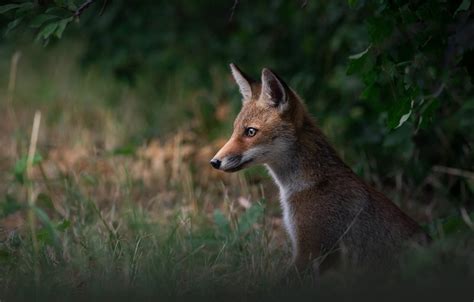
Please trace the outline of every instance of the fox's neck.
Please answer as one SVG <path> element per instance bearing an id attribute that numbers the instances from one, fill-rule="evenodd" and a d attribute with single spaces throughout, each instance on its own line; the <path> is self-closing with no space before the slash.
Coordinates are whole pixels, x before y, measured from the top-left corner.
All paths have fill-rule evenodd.
<path id="1" fill-rule="evenodd" d="M 310 117 L 306 116 L 297 136 L 292 145 L 276 160 L 266 165 L 269 171 L 279 188 L 283 198 L 312 186 L 318 186 L 325 180 L 332 177 L 337 174 L 350 172 L 350 168 L 347 167 L 327 141 L 323 134 L 315 125 Z"/>

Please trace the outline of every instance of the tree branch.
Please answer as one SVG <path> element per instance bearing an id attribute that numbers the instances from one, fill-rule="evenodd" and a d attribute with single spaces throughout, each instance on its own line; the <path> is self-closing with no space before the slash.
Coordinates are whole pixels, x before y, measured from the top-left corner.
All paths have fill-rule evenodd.
<path id="1" fill-rule="evenodd" d="M 108 0 L 104 0 L 102 7 L 99 13 L 100 16 L 102 16 L 108 3 Z"/>
<path id="2" fill-rule="evenodd" d="M 75 17 L 80 17 L 80 16 L 87 8 L 93 4 L 96 0 L 87 0 L 75 11 L 74 16 Z"/>
<path id="3" fill-rule="evenodd" d="M 437 172 L 451 175 L 456 176 L 463 177 L 471 179 L 474 179 L 474 172 L 469 171 L 450 167 L 440 166 L 434 166 L 433 169 L 433 171 Z"/>
<path id="4" fill-rule="evenodd" d="M 229 24 L 232 21 L 235 11 L 239 3 L 239 0 L 235 0 L 233 5 L 231 9 L 231 13 L 229 19 Z"/>

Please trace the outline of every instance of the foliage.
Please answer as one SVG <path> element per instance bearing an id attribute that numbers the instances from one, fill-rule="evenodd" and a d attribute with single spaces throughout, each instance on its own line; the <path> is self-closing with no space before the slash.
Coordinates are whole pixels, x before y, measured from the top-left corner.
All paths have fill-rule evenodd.
<path id="1" fill-rule="evenodd" d="M 36 39 L 42 41 L 47 44 L 51 37 L 61 38 L 68 24 L 73 21 L 75 15 L 73 15 L 77 8 L 73 0 L 58 0 L 51 3 L 42 3 L 42 1 L 25 1 L 7 4 L 0 6 L 0 14 L 6 15 L 8 19 L 10 19 L 6 29 L 5 34 L 9 34 L 13 30 L 21 24 L 23 24 L 37 31 Z"/>
<path id="2" fill-rule="evenodd" d="M 397 128 L 410 120 L 414 125 L 415 131 L 429 126 L 440 104 L 448 102 L 454 107 L 456 103 L 463 103 L 458 97 L 462 95 L 469 95 L 472 85 L 468 72 L 468 54 L 474 50 L 471 38 L 466 31 L 466 26 L 472 26 L 469 16 L 470 1 L 429 1 L 425 2 L 381 1 L 372 6 L 361 1 L 360 5 L 352 4 L 360 9 L 370 9 L 375 12 L 366 22 L 370 45 L 361 53 L 351 56 L 347 73 L 359 75 L 366 86 L 361 96 L 370 104 L 379 102 L 381 97 L 389 102 L 387 123 L 390 128 Z M 453 97 L 446 97 L 447 93 Z"/>

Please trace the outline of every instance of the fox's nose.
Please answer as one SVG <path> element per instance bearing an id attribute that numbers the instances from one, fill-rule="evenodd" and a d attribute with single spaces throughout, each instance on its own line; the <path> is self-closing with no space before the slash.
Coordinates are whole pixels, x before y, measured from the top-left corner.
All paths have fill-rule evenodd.
<path id="1" fill-rule="evenodd" d="M 210 163 L 215 169 L 219 169 L 220 165 L 221 165 L 221 161 L 217 159 L 213 158 L 210 162 Z"/>

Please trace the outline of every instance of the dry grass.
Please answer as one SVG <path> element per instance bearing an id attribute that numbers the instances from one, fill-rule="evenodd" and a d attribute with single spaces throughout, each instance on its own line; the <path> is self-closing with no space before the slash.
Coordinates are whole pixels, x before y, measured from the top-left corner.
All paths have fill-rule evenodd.
<path id="1" fill-rule="evenodd" d="M 265 217 L 260 213 L 261 203 L 272 191 L 262 179 L 254 176 L 250 182 L 244 174 L 224 174 L 213 171 L 208 162 L 222 142 L 222 138 L 211 141 L 191 129 L 197 123 L 193 120 L 162 139 L 154 138 L 146 142 L 130 145 L 130 138 L 138 133 L 140 119 L 128 105 L 112 109 L 104 104 L 75 103 L 77 96 L 64 87 L 56 90 L 68 91 L 66 95 L 59 94 L 47 102 L 31 103 L 25 97 L 23 92 L 11 97 L 8 103 L 3 103 L 0 113 L 0 190 L 3 194 L 0 221 L 0 235 L 3 266 L 0 279 L 3 291 L 9 291 L 21 285 L 27 288 L 32 281 L 46 291 L 61 288 L 94 290 L 98 279 L 103 286 L 133 287 L 140 280 L 140 286 L 171 276 L 175 276 L 158 287 L 171 292 L 187 292 L 197 288 L 203 282 L 227 285 L 239 280 L 249 288 L 256 288 L 255 279 L 244 279 L 248 275 L 273 274 L 281 270 L 286 248 L 276 204 L 266 207 Z M 28 169 L 22 170 L 22 163 L 27 157 L 33 117 L 36 110 L 42 114 L 42 121 L 38 128 L 35 161 L 30 155 Z M 16 90 L 30 89 L 30 84 L 23 88 L 21 66 Z M 72 86 L 84 86 L 88 96 L 92 94 L 87 78 L 83 84 L 75 82 Z M 70 85 L 63 79 L 56 83 L 53 76 L 52 86 L 42 88 L 55 90 L 56 85 Z M 125 90 L 120 97 L 135 99 L 130 91 Z M 272 263 L 265 260 L 272 254 L 279 260 Z M 219 119 L 228 114 L 220 110 L 217 114 Z M 33 219 L 27 220 L 27 213 L 33 213 Z M 36 269 L 36 278 L 30 277 Z M 251 237 L 256 242 L 246 242 Z"/>

